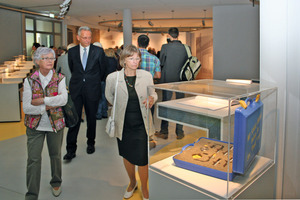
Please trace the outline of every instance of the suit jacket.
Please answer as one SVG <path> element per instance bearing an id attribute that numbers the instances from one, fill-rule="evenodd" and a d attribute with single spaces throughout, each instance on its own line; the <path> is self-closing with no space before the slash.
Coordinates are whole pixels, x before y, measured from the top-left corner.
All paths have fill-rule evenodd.
<path id="1" fill-rule="evenodd" d="M 178 40 L 174 40 L 169 43 L 162 46 L 160 54 L 160 61 L 162 70 L 161 75 L 161 83 L 177 82 L 180 81 L 180 77 L 179 79 L 181 69 L 184 64 L 188 58 L 187 53 L 183 44 Z"/>
<path id="2" fill-rule="evenodd" d="M 116 136 L 122 141 L 122 137 L 124 122 L 125 114 L 128 101 L 128 92 L 126 84 L 124 77 L 124 67 L 119 73 L 118 81 L 116 105 L 113 104 L 114 100 L 116 81 L 118 72 L 114 72 L 108 75 L 106 81 L 105 96 L 109 103 L 116 107 L 115 108 L 115 120 Z M 136 74 L 135 90 L 138 96 L 142 115 L 146 131 L 148 135 L 154 134 L 155 130 L 153 123 L 151 112 L 149 111 L 147 116 L 147 110 L 143 102 L 147 97 L 147 90 L 149 90 L 149 94 L 153 97 L 155 102 L 158 98 L 154 88 L 152 87 L 147 89 L 148 86 L 154 85 L 152 76 L 150 72 L 141 69 L 137 69 Z M 150 122 L 148 127 L 147 119 Z"/>
<path id="3" fill-rule="evenodd" d="M 102 48 L 95 46 L 91 44 L 90 47 L 85 71 L 83 68 L 80 56 L 80 46 L 78 45 L 68 50 L 68 60 L 69 66 L 72 76 L 70 82 L 69 89 L 72 99 L 76 99 L 76 97 L 84 92 L 87 96 L 89 100 L 94 101 L 98 101 L 101 97 L 101 81 L 103 81 L 105 77 L 106 60 L 104 52 Z"/>
<path id="4" fill-rule="evenodd" d="M 68 63 L 68 54 L 64 54 L 64 55 L 59 56 L 57 60 L 56 68 L 56 72 L 61 73 L 66 77 L 66 85 L 69 89 L 69 84 L 71 76 L 71 74 Z"/>

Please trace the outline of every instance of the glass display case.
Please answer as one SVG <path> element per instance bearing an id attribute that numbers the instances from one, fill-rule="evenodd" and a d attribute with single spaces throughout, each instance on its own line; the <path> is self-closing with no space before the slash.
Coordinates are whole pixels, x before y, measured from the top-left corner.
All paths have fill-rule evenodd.
<path id="1" fill-rule="evenodd" d="M 158 100 L 155 105 L 153 116 L 154 125 L 157 132 L 152 137 L 156 142 L 156 147 L 149 151 L 149 190 L 151 199 L 164 199 L 181 198 L 190 199 L 187 193 L 191 193 L 191 198 L 198 198 L 233 199 L 237 197 L 271 168 L 275 165 L 275 157 L 277 136 L 276 132 L 277 106 L 277 88 L 262 88 L 258 83 L 246 84 L 214 80 L 196 80 L 194 81 L 169 83 L 165 84 L 157 84 L 153 86 L 158 95 Z M 178 197 L 178 190 L 185 196 Z M 160 130 L 168 135 L 159 135 Z M 185 189 L 192 192 L 185 193 Z M 182 130 L 185 135 L 182 139 Z M 169 187 L 161 182 L 168 183 Z"/>

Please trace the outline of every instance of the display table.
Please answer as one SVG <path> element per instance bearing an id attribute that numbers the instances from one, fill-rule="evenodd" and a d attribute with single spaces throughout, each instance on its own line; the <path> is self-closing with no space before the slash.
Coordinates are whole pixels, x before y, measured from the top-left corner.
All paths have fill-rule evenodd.
<path id="1" fill-rule="evenodd" d="M 227 181 L 209 176 L 199 173 L 188 170 L 175 166 L 171 155 L 171 157 L 162 160 L 150 165 L 149 170 L 154 173 L 160 174 L 165 178 L 169 179 L 183 185 L 183 186 L 194 189 L 196 191 L 200 191 L 206 194 L 211 194 L 213 193 L 216 198 L 227 198 Z M 268 169 L 274 165 L 273 160 L 263 157 L 257 156 L 250 168 L 246 174 L 242 176 L 238 175 L 234 178 L 234 181 L 229 182 L 228 193 L 228 197 L 230 198 L 240 192 L 249 182 L 268 170 Z"/>
<path id="2" fill-rule="evenodd" d="M 229 122 L 228 112 L 229 114 L 228 104 L 222 107 L 221 103 L 219 109 L 208 109 L 204 107 L 199 107 L 192 104 L 195 97 L 189 97 L 191 98 L 186 98 L 163 102 L 157 103 L 157 117 L 161 119 L 189 126 L 196 128 L 203 128 L 207 129 L 209 138 L 218 139 L 218 140 L 227 141 L 228 139 L 228 124 L 234 124 Z M 230 120 L 234 120 L 234 110 L 240 106 L 236 104 L 231 106 L 230 115 Z M 206 100 L 201 99 L 199 102 L 202 102 L 203 105 L 207 107 Z M 231 127 L 231 137 L 233 137 L 233 127 Z"/>
<path id="3" fill-rule="evenodd" d="M 18 75 L 13 75 L 5 77 L 2 78 L 2 83 L 10 83 L 23 82 L 23 79 L 27 76 L 16 74 Z"/>
<path id="4" fill-rule="evenodd" d="M 1 109 L 0 116 L 0 122 L 12 122 L 21 121 L 21 107 L 20 90 L 22 87 L 22 81 L 18 81 L 16 82 L 10 81 L 12 82 L 5 83 L 1 83 L 0 86 L 0 92 L 1 96 L 0 101 L 0 111 Z"/>

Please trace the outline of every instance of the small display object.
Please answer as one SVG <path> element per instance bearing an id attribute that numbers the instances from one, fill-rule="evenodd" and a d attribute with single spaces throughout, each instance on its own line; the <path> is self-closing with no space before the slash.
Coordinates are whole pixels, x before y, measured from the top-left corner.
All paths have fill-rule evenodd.
<path id="1" fill-rule="evenodd" d="M 192 144 L 187 145 L 183 147 L 181 152 L 173 157 L 175 165 L 190 170 L 208 175 L 226 180 L 227 178 L 227 169 L 229 166 L 229 180 L 233 180 L 234 174 L 232 171 L 233 155 L 233 145 L 231 144 L 229 145 L 225 142 L 220 141 L 212 139 L 202 137 L 196 142 Z"/>
<path id="2" fill-rule="evenodd" d="M 277 87 L 264 87 L 257 83 L 240 83 L 212 80 L 195 80 L 190 81 L 161 84 L 157 84 L 153 86 L 159 97 L 156 103 L 153 118 L 156 130 L 160 132 L 162 125 L 168 124 L 167 132 L 168 138 L 152 137 L 157 141 L 156 148 L 149 150 L 149 185 L 151 198 L 159 195 L 159 191 L 151 191 L 151 185 L 157 185 L 156 180 L 151 178 L 151 174 L 158 175 L 185 187 L 201 193 L 208 198 L 236 198 L 260 177 L 275 165 L 276 140 L 277 102 Z M 178 138 L 176 134 L 181 131 L 185 132 L 183 138 Z M 169 198 L 174 198 L 171 192 Z"/>

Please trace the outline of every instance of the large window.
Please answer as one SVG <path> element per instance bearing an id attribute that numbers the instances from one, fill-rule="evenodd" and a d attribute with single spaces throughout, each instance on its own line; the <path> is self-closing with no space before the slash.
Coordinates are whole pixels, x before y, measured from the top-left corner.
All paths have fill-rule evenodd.
<path id="1" fill-rule="evenodd" d="M 62 23 L 57 21 L 46 20 L 38 18 L 30 17 L 26 17 L 25 20 L 26 43 L 26 54 L 31 57 L 32 47 L 33 43 L 35 42 L 40 43 L 41 46 L 49 47 L 53 46 L 57 48 L 62 46 Z"/>

